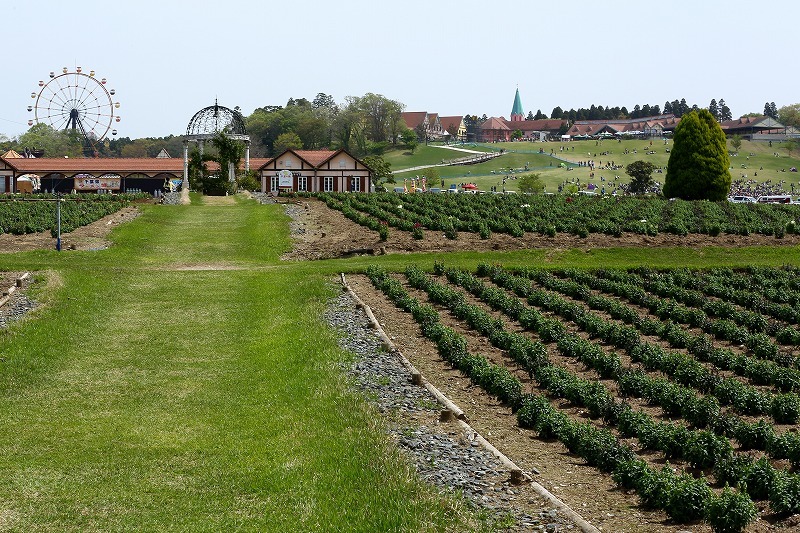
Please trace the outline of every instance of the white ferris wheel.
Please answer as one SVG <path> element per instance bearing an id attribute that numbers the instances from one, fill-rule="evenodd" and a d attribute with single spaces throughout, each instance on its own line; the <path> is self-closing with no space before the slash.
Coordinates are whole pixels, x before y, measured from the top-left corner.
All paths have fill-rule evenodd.
<path id="1" fill-rule="evenodd" d="M 61 74 L 50 72 L 49 81 L 39 80 L 39 90 L 31 93 L 34 104 L 27 107 L 28 111 L 33 113 L 33 117 L 27 122 L 29 126 L 40 123 L 45 123 L 57 130 L 72 132 L 82 138 L 85 150 L 94 152 L 96 146 L 110 135 L 116 136 L 117 132 L 113 127 L 115 122 L 119 122 L 120 118 L 116 111 L 121 105 L 113 100 L 116 90 L 107 88 L 107 78 L 96 79 L 93 69 L 88 74 L 83 72 L 81 67 L 76 67 L 75 71 L 71 71 L 64 67 Z"/>

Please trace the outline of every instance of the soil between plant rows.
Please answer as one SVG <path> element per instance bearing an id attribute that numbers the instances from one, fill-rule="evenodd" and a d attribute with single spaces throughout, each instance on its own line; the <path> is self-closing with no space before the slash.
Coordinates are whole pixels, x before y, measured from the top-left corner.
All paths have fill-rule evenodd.
<path id="1" fill-rule="evenodd" d="M 278 198 L 277 201 L 287 206 L 287 212 L 292 218 L 291 231 L 294 242 L 293 249 L 282 257 L 288 260 L 310 260 L 334 258 L 357 254 L 376 253 L 446 252 L 467 250 L 480 251 L 507 251 L 520 249 L 587 250 L 595 248 L 626 247 L 684 247 L 697 248 L 707 246 L 736 247 L 766 245 L 800 245 L 800 235 L 788 234 L 781 239 L 771 236 L 752 234 L 747 236 L 722 234 L 715 237 L 702 234 L 691 234 L 684 236 L 661 234 L 650 236 L 626 233 L 619 237 L 602 234 L 591 234 L 584 238 L 573 235 L 561 233 L 551 237 L 528 233 L 519 239 L 506 234 L 493 233 L 489 239 L 483 240 L 476 234 L 460 231 L 456 240 L 447 239 L 441 232 L 425 230 L 423 240 L 414 240 L 410 233 L 390 227 L 387 242 L 380 242 L 377 233 L 346 218 L 341 212 L 328 208 L 325 203 L 313 198 Z"/>
<path id="2" fill-rule="evenodd" d="M 611 477 L 586 464 L 581 458 L 572 454 L 557 440 L 540 440 L 534 432 L 519 428 L 510 408 L 492 398 L 439 356 L 433 343 L 424 337 L 412 316 L 397 308 L 363 275 L 349 275 L 347 279 L 352 288 L 372 310 L 382 327 L 398 348 L 424 376 L 463 410 L 472 426 L 525 471 L 539 471 L 533 478 L 592 524 L 604 531 L 625 532 L 711 532 L 711 527 L 703 523 L 673 524 L 664 512 L 648 510 L 640 506 L 637 495 L 619 490 Z M 504 364 L 511 368 L 516 368 L 502 352 L 491 346 L 486 338 L 474 332 L 444 311 L 439 309 L 444 324 L 455 329 L 467 339 L 470 352 L 483 354 L 496 364 Z M 800 514 L 777 521 L 769 512 L 767 502 L 756 502 L 764 517 L 751 524 L 746 532 L 796 531 L 800 525 Z M 555 404 L 573 418 L 590 420 L 582 409 L 561 400 Z M 522 372 L 516 372 L 526 391 L 544 393 Z M 642 456 L 656 467 L 665 463 L 659 454 L 648 454 Z M 566 363 L 571 370 L 581 374 L 588 374 L 581 364 Z M 423 301 L 427 301 L 423 293 L 406 286 L 409 294 Z M 640 405 L 655 416 L 659 409 Z M 524 506 L 524 497 L 519 504 Z"/>

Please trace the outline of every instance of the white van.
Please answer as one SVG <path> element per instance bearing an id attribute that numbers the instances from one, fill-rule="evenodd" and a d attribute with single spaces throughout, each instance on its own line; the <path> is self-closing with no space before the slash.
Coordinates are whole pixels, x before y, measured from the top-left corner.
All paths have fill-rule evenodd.
<path id="1" fill-rule="evenodd" d="M 738 196 L 732 196 L 728 198 L 728 202 L 729 201 L 733 203 L 754 203 L 757 201 L 755 197 L 736 195 Z"/>

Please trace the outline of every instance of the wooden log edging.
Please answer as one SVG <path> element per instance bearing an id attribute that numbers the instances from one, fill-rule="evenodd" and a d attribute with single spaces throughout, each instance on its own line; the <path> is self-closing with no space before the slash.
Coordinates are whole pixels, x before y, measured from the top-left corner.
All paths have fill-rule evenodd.
<path id="1" fill-rule="evenodd" d="M 8 302 L 15 291 L 23 286 L 23 282 L 30 276 L 30 272 L 26 272 L 21 276 L 16 279 L 14 285 L 3 291 L 0 297 L 0 308 Z"/>
<path id="2" fill-rule="evenodd" d="M 462 430 L 498 459 L 510 472 L 512 484 L 527 482 L 537 494 L 545 499 L 573 522 L 584 533 L 602 533 L 597 528 L 588 522 L 566 504 L 540 484 L 534 481 L 530 473 L 524 471 L 470 426 L 464 413 L 459 407 L 428 381 L 422 375 L 395 345 L 382 328 L 370 308 L 358 296 L 346 280 L 345 274 L 341 272 L 340 276 L 343 290 L 347 291 L 355 301 L 358 308 L 362 309 L 370 322 L 370 327 L 376 330 L 384 349 L 396 354 L 406 368 L 410 372 L 413 383 L 425 386 L 444 407 L 440 421 L 447 422 L 451 417 L 455 417 Z"/>

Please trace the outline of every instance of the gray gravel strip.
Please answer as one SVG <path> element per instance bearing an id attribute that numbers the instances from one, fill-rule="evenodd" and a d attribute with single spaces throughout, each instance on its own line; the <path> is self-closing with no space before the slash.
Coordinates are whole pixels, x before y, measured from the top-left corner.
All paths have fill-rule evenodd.
<path id="1" fill-rule="evenodd" d="M 0 329 L 6 329 L 10 323 L 20 319 L 29 311 L 33 309 L 37 306 L 37 302 L 29 299 L 25 293 L 25 289 L 27 289 L 31 282 L 30 276 L 23 281 L 23 286 L 10 295 L 9 301 L 0 307 Z M 7 286 L 2 289 L 5 290 Z"/>
<path id="2" fill-rule="evenodd" d="M 412 385 L 410 375 L 397 356 L 381 350 L 381 343 L 362 310 L 355 308 L 355 301 L 344 291 L 330 301 L 324 316 L 325 321 L 340 333 L 340 346 L 354 355 L 354 359 L 344 368 L 357 390 L 382 413 L 391 413 L 399 416 L 386 417 L 388 432 L 415 465 L 420 477 L 444 492 L 459 491 L 473 506 L 492 512 L 498 521 L 510 516 L 514 522 L 513 531 L 543 531 L 552 532 L 572 530 L 576 527 L 556 509 L 548 507 L 539 500 L 530 499 L 526 512 L 516 503 L 520 497 L 518 488 L 508 483 L 509 474 L 495 457 L 467 435 L 456 438 L 442 428 L 424 424 L 418 420 L 435 420 L 441 410 L 435 398 L 423 386 Z"/>

